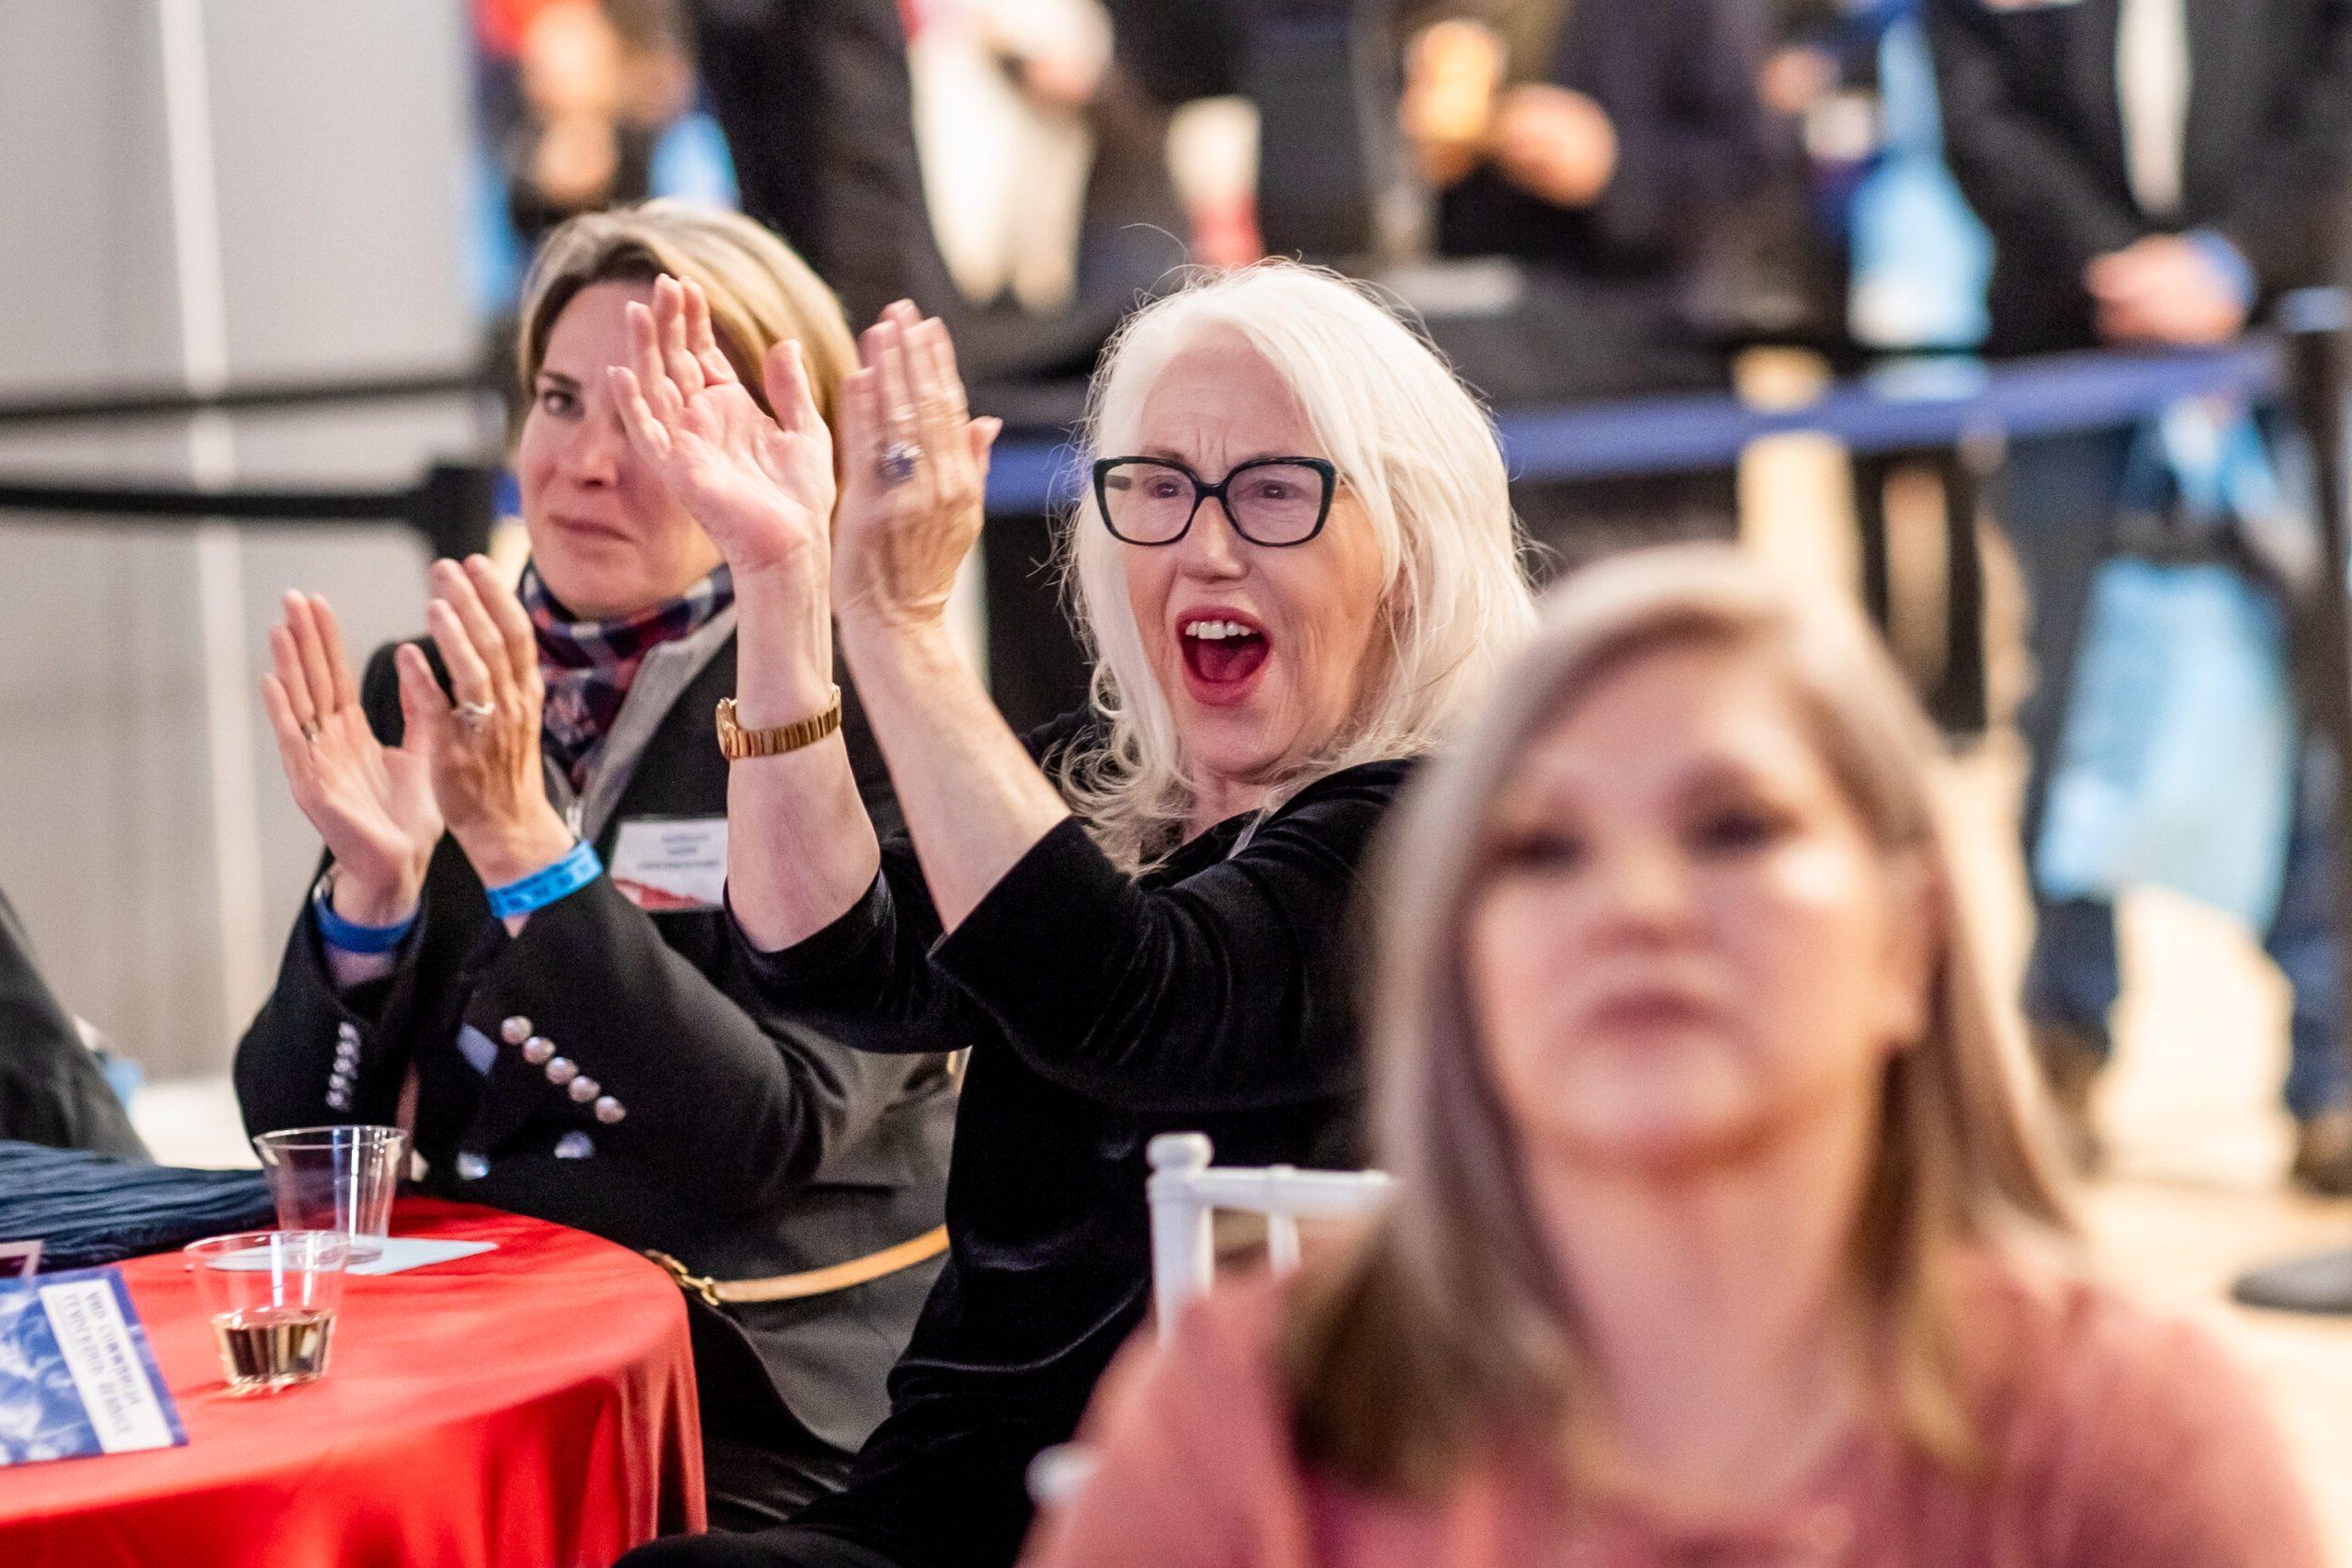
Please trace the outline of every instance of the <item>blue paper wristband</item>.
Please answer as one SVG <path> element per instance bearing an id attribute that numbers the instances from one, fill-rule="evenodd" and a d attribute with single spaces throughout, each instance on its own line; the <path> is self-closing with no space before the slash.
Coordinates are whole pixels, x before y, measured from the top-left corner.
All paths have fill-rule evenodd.
<path id="1" fill-rule="evenodd" d="M 582 840 L 559 861 L 533 874 L 485 891 L 493 915 L 502 919 L 527 914 L 560 900 L 594 881 L 603 871 L 602 863 L 592 844 Z"/>
<path id="2" fill-rule="evenodd" d="M 418 915 L 415 911 L 396 925 L 378 927 L 359 924 L 341 918 L 332 908 L 330 886 L 324 879 L 313 894 L 312 909 L 322 938 L 330 945 L 345 953 L 356 954 L 381 954 L 398 948 L 416 924 Z"/>

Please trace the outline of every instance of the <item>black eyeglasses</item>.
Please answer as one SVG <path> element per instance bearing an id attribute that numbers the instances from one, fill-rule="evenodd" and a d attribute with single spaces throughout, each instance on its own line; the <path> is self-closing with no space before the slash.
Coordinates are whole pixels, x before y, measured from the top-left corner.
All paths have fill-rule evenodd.
<path id="1" fill-rule="evenodd" d="M 1335 466 L 1326 459 L 1299 457 L 1261 458 L 1239 464 L 1214 485 L 1172 459 L 1123 457 L 1100 459 L 1092 467 L 1095 497 L 1109 531 L 1123 542 L 1145 547 L 1174 544 L 1187 533 L 1204 501 L 1217 500 L 1237 532 L 1254 544 L 1277 547 L 1304 544 L 1317 536 L 1329 515 L 1336 482 Z"/>

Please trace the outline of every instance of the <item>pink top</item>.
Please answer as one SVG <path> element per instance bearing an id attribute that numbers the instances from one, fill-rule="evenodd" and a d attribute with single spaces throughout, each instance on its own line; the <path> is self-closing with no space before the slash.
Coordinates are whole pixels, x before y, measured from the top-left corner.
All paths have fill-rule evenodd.
<path id="1" fill-rule="evenodd" d="M 1698 1532 L 1621 1507 L 1569 1508 L 1534 1464 L 1502 1458 L 1474 1469 L 1443 1501 L 1422 1506 L 1365 1494 L 1304 1469 L 1295 1455 L 1270 1357 L 1282 1296 L 1262 1280 L 1216 1293 L 1187 1313 L 1170 1350 L 1131 1346 L 1090 1413 L 1082 1437 L 1098 1463 L 1078 1497 L 1040 1522 L 1023 1568 L 2324 1568 L 2314 1523 L 2275 1428 L 2245 1379 L 2205 1333 L 2084 1284 L 2066 1284 L 2037 1295 L 2004 1269 L 1984 1271 L 1984 1303 L 1969 1314 L 1992 1354 L 1980 1401 L 1996 1462 L 1993 1481 L 1975 1489 L 1893 1439 L 1856 1439 L 1770 1517 Z"/>

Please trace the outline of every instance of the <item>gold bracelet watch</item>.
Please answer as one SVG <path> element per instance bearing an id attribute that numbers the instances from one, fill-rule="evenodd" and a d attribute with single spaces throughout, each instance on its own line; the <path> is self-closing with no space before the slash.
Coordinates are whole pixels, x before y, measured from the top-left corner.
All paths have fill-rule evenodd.
<path id="1" fill-rule="evenodd" d="M 781 755 L 815 744 L 834 733 L 842 726 L 842 707 L 841 689 L 835 684 L 828 707 L 820 714 L 781 726 L 753 729 L 741 727 L 736 719 L 736 704 L 733 698 L 721 699 L 717 705 L 716 721 L 718 747 L 729 761 Z"/>

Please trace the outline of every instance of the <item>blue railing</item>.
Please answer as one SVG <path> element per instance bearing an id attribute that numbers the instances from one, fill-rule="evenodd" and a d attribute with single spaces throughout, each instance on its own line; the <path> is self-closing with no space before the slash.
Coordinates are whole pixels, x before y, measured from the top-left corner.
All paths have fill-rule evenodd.
<path id="1" fill-rule="evenodd" d="M 1956 446 L 1981 438 L 2010 438 L 2128 425 L 2185 396 L 2269 396 L 2282 387 L 2284 354 L 2278 341 L 2259 337 L 2225 348 L 2142 353 L 2083 352 L 1987 365 L 1973 360 L 1940 359 L 1889 364 L 1799 406 L 1767 410 L 1749 406 L 1728 393 L 1653 396 L 1552 407 L 1519 407 L 1498 413 L 1498 423 L 1510 472 L 1524 481 L 1569 481 L 1728 468 L 1754 441 L 1795 433 L 1818 433 L 1864 455 Z M 992 460 L 988 502 L 992 514 L 1036 513 L 1075 500 L 1079 477 L 1076 454 L 1067 444 L 1014 440 L 1001 444 Z"/>

